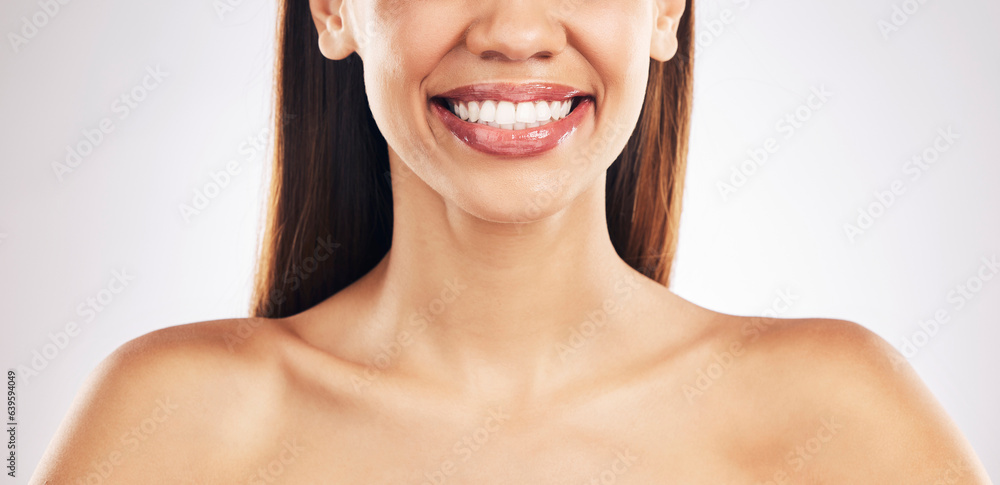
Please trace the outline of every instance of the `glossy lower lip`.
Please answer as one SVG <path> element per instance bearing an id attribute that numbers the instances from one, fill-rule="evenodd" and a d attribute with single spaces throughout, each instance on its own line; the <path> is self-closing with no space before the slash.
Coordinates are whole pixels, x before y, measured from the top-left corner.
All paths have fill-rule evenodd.
<path id="1" fill-rule="evenodd" d="M 508 130 L 477 123 L 464 121 L 439 103 L 432 101 L 431 108 L 448 129 L 459 139 L 475 150 L 491 155 L 499 156 L 522 157 L 534 156 L 553 149 L 570 137 L 587 118 L 593 110 L 593 100 L 589 96 L 581 99 L 575 109 L 564 118 L 539 127 L 516 130 Z"/>

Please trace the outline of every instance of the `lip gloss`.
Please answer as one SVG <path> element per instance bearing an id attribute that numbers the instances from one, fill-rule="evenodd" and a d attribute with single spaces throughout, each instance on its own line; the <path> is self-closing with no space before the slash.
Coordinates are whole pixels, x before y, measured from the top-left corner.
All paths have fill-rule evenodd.
<path id="1" fill-rule="evenodd" d="M 593 103 L 590 98 L 586 98 L 566 117 L 539 127 L 517 130 L 510 130 L 492 127 L 484 124 L 464 121 L 446 108 L 434 102 L 432 107 L 437 115 L 455 136 L 475 150 L 492 155 L 525 157 L 539 154 L 554 148 L 575 132 L 584 119 L 592 110 Z"/>
<path id="2" fill-rule="evenodd" d="M 463 102 L 491 100 L 518 103 L 524 102 L 553 101 L 565 102 L 580 96 L 579 103 L 568 115 L 558 120 L 551 121 L 541 126 L 516 130 L 504 129 L 477 122 L 471 122 L 463 120 L 446 107 L 432 99 L 431 108 L 434 113 L 453 134 L 473 149 L 490 155 L 514 157 L 526 157 L 536 155 L 553 149 L 572 135 L 594 110 L 594 100 L 589 94 L 568 86 L 545 83 L 523 83 L 519 84 L 490 83 L 465 86 L 443 93 L 435 97 L 452 101 Z"/>

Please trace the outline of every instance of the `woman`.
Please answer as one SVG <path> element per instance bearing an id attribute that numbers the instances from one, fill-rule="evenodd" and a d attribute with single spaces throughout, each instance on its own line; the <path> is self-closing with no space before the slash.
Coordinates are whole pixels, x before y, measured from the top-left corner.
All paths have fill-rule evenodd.
<path id="1" fill-rule="evenodd" d="M 683 0 L 533 1 L 287 0 L 283 5 L 279 42 L 276 155 L 272 199 L 252 318 L 189 324 L 158 330 L 123 345 L 92 374 L 31 483 L 318 483 L 413 484 L 586 483 L 989 483 L 982 466 L 959 431 L 905 361 L 885 341 L 849 321 L 746 318 L 716 313 L 684 301 L 667 289 L 677 235 L 691 101 L 692 10 Z"/>

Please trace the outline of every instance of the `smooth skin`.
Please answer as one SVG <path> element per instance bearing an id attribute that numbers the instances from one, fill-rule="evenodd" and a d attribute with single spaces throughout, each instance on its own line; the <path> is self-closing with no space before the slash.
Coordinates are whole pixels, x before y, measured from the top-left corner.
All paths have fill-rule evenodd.
<path id="1" fill-rule="evenodd" d="M 676 29 L 685 4 L 680 0 L 311 0 L 323 55 L 336 60 L 357 52 L 364 59 L 367 90 L 373 113 L 390 146 L 395 214 L 392 250 L 372 271 L 346 289 L 303 313 L 282 319 L 240 319 L 181 325 L 155 331 L 122 345 L 91 374 L 30 483 L 60 484 L 103 474 L 99 483 L 496 484 L 684 483 L 983 484 L 990 482 L 969 444 L 906 361 L 885 341 L 855 323 L 833 320 L 759 319 L 718 314 L 683 300 L 621 261 L 610 242 L 604 210 L 605 171 L 627 140 L 642 107 L 648 58 L 667 62 L 676 52 Z M 460 85 L 492 81 L 522 82 L 531 80 L 574 85 L 595 93 L 596 114 L 557 149 L 532 159 L 498 159 L 473 151 L 452 136 L 430 110 L 429 97 Z M 591 163 L 570 166 L 583 153 Z"/>

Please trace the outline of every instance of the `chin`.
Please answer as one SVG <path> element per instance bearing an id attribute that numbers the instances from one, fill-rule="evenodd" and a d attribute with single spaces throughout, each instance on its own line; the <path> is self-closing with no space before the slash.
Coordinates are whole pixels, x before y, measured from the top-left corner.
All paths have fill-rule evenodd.
<path id="1" fill-rule="evenodd" d="M 530 223 L 543 220 L 566 209 L 581 192 L 581 188 L 574 185 L 562 187 L 548 183 L 524 184 L 495 184 L 474 185 L 465 189 L 457 189 L 451 198 L 453 203 L 462 210 L 472 216 L 487 222 L 498 223 Z"/>

